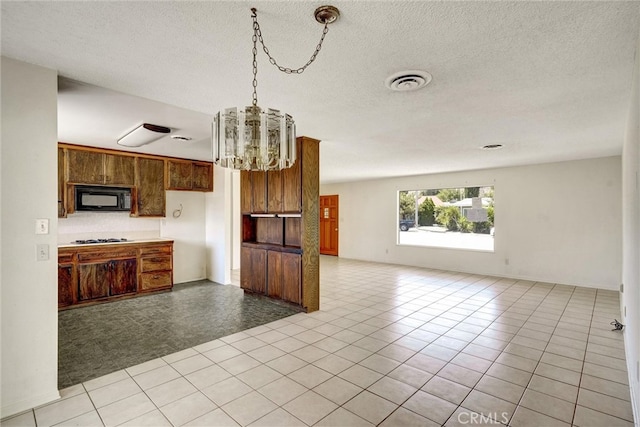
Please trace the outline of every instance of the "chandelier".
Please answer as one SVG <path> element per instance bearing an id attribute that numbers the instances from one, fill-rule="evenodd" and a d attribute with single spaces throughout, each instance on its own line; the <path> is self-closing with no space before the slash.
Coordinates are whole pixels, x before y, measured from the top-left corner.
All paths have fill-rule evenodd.
<path id="1" fill-rule="evenodd" d="M 264 110 L 257 105 L 257 42 L 259 41 L 271 64 L 286 74 L 301 74 L 316 59 L 328 30 L 328 25 L 339 18 L 339 10 L 332 6 L 321 6 L 314 13 L 316 21 L 325 25 L 319 42 L 307 63 L 301 67 L 293 69 L 279 65 L 269 52 L 265 45 L 257 18 L 257 9 L 251 8 L 253 23 L 252 51 L 253 59 L 252 104 L 244 109 L 233 107 L 219 112 L 215 115 L 212 132 L 215 164 L 232 169 L 257 171 L 280 170 L 292 166 L 296 160 L 296 143 L 295 124 L 292 116 L 271 108 Z"/>

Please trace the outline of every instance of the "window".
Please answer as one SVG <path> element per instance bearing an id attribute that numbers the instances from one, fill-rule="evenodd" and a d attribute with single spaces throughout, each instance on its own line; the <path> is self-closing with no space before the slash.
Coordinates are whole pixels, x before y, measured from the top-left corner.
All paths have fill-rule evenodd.
<path id="1" fill-rule="evenodd" d="M 472 187 L 408 190 L 399 192 L 398 203 L 399 216 L 398 227 L 398 245 L 439 247 L 487 251 L 494 251 L 494 189 L 492 185 L 482 187 Z"/>

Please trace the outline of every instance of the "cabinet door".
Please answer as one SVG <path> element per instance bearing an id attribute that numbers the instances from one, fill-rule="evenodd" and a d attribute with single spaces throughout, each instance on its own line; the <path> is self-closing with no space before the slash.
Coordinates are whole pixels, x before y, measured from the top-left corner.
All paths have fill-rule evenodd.
<path id="1" fill-rule="evenodd" d="M 142 158 L 138 158 L 138 167 L 136 168 L 137 204 L 137 216 L 149 216 L 164 217 L 166 201 L 164 183 L 164 161 L 160 159 Z"/>
<path id="2" fill-rule="evenodd" d="M 243 247 L 241 250 L 241 288 L 251 291 L 264 294 L 266 290 L 266 270 L 267 266 L 266 261 L 266 250 L 253 248 Z"/>
<path id="3" fill-rule="evenodd" d="M 300 212 L 302 209 L 302 194 L 300 160 L 298 156 L 298 160 L 289 168 L 282 170 L 282 183 L 283 187 L 282 191 L 283 203 L 283 212 Z M 300 153 L 300 149 L 298 149 L 298 153 Z"/>
<path id="4" fill-rule="evenodd" d="M 110 289 L 110 295 L 119 295 L 129 293 L 133 293 L 137 291 L 137 262 L 135 258 L 131 259 L 111 261 Z"/>
<path id="5" fill-rule="evenodd" d="M 73 304 L 73 264 L 58 264 L 58 307 L 62 307 L 67 306 Z"/>
<path id="6" fill-rule="evenodd" d="M 65 188 L 65 181 L 64 177 L 65 171 L 65 160 L 64 158 L 65 154 L 63 148 L 58 148 L 58 217 L 66 217 L 66 211 Z"/>
<path id="7" fill-rule="evenodd" d="M 191 161 L 187 161 L 167 160 L 168 172 L 167 190 L 191 190 L 193 186 L 193 170 Z"/>
<path id="8" fill-rule="evenodd" d="M 68 175 L 68 181 L 71 183 L 94 184 L 104 184 L 104 154 L 89 151 L 68 149 L 67 165 Z"/>
<path id="9" fill-rule="evenodd" d="M 104 154 L 104 183 L 108 185 L 119 185 L 134 186 L 134 181 L 135 159 L 133 156 L 122 156 L 120 155 Z"/>
<path id="10" fill-rule="evenodd" d="M 78 300 L 82 301 L 109 296 L 110 262 L 106 262 L 92 263 L 82 264 L 78 264 L 78 275 L 79 279 Z"/>
<path id="11" fill-rule="evenodd" d="M 282 298 L 282 253 L 277 251 L 267 251 L 267 294 L 272 297 Z"/>
<path id="12" fill-rule="evenodd" d="M 244 170 L 240 171 L 240 181 L 241 213 L 252 213 L 252 199 L 253 195 L 252 190 L 252 172 Z"/>
<path id="13" fill-rule="evenodd" d="M 282 253 L 282 299 L 298 304 L 302 303 L 301 292 L 301 255 L 293 253 Z"/>
<path id="14" fill-rule="evenodd" d="M 253 213 L 263 213 L 267 212 L 267 188 L 266 181 L 267 173 L 262 171 L 253 171 L 251 174 L 251 184 L 253 204 Z"/>
<path id="15" fill-rule="evenodd" d="M 194 162 L 192 171 L 193 177 L 193 190 L 202 191 L 213 191 L 213 165 L 209 163 L 198 163 Z"/>
<path id="16" fill-rule="evenodd" d="M 282 171 L 268 171 L 267 174 L 267 194 L 268 204 L 267 208 L 268 212 L 273 212 L 277 213 L 283 211 L 282 190 Z"/>

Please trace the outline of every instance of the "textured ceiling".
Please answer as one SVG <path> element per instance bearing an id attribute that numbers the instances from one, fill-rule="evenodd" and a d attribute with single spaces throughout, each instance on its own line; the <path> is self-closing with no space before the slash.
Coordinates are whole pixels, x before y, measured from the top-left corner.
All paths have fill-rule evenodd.
<path id="1" fill-rule="evenodd" d="M 292 113 L 299 134 L 321 139 L 321 182 L 329 182 L 519 165 L 620 154 L 628 109 L 634 54 L 639 31 L 640 2 L 505 2 L 341 1 L 331 3 L 341 10 L 341 19 L 331 27 L 317 61 L 301 75 L 285 75 L 269 64 L 263 52 L 259 52 L 258 104 Z M 144 151 L 201 158 L 209 158 L 208 132 L 212 115 L 222 108 L 251 104 L 251 7 L 256 6 L 265 41 L 278 62 L 293 68 L 305 63 L 317 44 L 322 28 L 312 17 L 313 10 L 324 3 L 304 1 L 204 2 L 2 2 L 2 55 L 55 69 L 63 76 L 86 84 L 63 81 L 60 96 L 59 139 L 82 144 L 116 147 L 114 139 L 138 123 L 152 120 L 193 134 L 194 140 L 180 145 L 163 140 L 145 147 Z M 427 70 L 434 80 L 425 88 L 415 92 L 395 93 L 385 88 L 384 79 L 399 70 Z M 486 144 L 504 144 L 504 149 L 493 151 L 479 149 Z"/>

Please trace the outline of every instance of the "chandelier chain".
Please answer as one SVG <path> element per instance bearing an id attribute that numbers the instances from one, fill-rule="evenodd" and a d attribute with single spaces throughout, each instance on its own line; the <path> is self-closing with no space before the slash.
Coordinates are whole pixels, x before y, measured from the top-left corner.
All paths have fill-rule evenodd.
<path id="1" fill-rule="evenodd" d="M 253 23 L 254 30 L 254 34 L 252 38 L 253 46 L 252 52 L 253 56 L 253 64 L 252 62 L 253 70 L 253 79 L 252 83 L 253 87 L 252 102 L 253 107 L 257 107 L 257 30 L 256 25 L 257 23 L 254 18 L 254 25 Z M 255 9 L 252 9 L 252 11 L 255 16 Z"/>
<path id="2" fill-rule="evenodd" d="M 255 37 L 259 40 L 265 53 L 268 57 L 270 63 L 276 67 L 282 72 L 289 74 L 302 74 L 310 64 L 314 62 L 321 49 L 325 37 L 328 32 L 328 21 L 324 23 L 324 28 L 319 42 L 310 58 L 305 65 L 296 69 L 281 66 L 270 53 L 264 42 L 260 27 L 257 18 L 257 12 L 255 8 L 251 8 L 252 14 L 254 30 L 254 50 L 255 48 Z M 254 60 L 255 62 L 255 55 Z"/>

